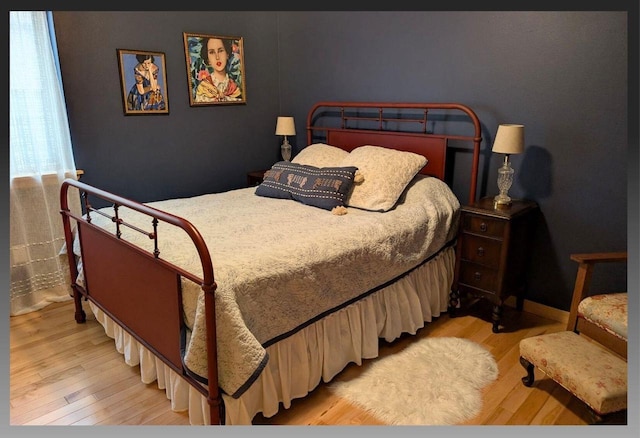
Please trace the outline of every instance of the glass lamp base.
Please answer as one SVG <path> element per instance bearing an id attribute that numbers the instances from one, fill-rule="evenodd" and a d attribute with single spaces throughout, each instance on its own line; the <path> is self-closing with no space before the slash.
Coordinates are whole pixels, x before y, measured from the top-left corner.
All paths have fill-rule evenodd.
<path id="1" fill-rule="evenodd" d="M 512 204 L 512 200 L 508 195 L 502 194 L 500 194 L 494 197 L 494 205 L 497 207 L 504 207 L 509 206 Z"/>
<path id="2" fill-rule="evenodd" d="M 512 199 L 508 196 L 508 192 L 513 182 L 514 171 L 510 164 L 508 160 L 508 155 L 506 155 L 504 160 L 503 166 L 498 169 L 498 179 L 497 184 L 499 189 L 499 193 L 494 199 L 494 203 L 495 207 L 506 207 L 512 204 Z"/>
<path id="3" fill-rule="evenodd" d="M 281 154 L 284 161 L 290 161 L 291 157 L 291 145 L 287 142 L 286 142 L 281 145 Z"/>

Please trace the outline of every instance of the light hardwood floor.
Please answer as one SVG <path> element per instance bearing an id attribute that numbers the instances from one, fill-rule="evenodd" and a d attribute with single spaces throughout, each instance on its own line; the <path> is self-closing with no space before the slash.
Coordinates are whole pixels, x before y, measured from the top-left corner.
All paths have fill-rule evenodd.
<path id="1" fill-rule="evenodd" d="M 140 381 L 139 367 L 128 366 L 115 348 L 114 341 L 106 335 L 89 310 L 86 324 L 75 324 L 73 302 L 51 304 L 43 310 L 10 318 L 10 425 L 189 425 L 187 413 L 172 411 L 164 390 L 158 389 L 156 383 L 145 384 Z M 519 362 L 519 342 L 522 338 L 565 329 L 563 323 L 506 307 L 503 314 L 504 332 L 492 334 L 490 319 L 491 309 L 488 302 L 481 300 L 454 318 L 446 314 L 429 323 L 414 336 L 404 336 L 390 344 L 381 341 L 380 353 L 384 356 L 419 338 L 427 336 L 450 336 L 463 337 L 481 344 L 493 354 L 499 366 L 499 378 L 483 391 L 483 410 L 466 425 L 583 425 L 589 420 L 585 405 L 536 369 L 536 382 L 533 387 L 525 387 L 520 380 L 526 374 Z M 274 417 L 267 418 L 257 415 L 253 424 L 292 425 L 374 425 L 382 423 L 333 394 L 321 383 L 313 392 L 303 399 L 295 400 L 290 409 L 282 410 Z M 362 368 L 351 364 L 342 372 L 357 374 Z"/>

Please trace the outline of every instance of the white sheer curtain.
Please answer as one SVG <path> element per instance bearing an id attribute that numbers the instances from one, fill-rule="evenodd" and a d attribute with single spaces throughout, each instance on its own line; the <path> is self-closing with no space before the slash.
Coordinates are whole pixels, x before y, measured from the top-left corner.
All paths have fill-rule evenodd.
<path id="1" fill-rule="evenodd" d="M 55 47 L 45 11 L 10 11 L 10 247 L 10 314 L 15 315 L 39 309 L 53 302 L 69 299 L 70 290 L 67 280 L 68 275 L 64 258 L 59 256 L 64 240 L 60 207 L 59 190 L 61 182 L 67 177 L 76 178 L 76 172 L 62 87 L 57 70 L 57 59 L 54 53 Z M 72 200 L 75 212 L 80 211 L 79 200 L 76 195 Z"/>

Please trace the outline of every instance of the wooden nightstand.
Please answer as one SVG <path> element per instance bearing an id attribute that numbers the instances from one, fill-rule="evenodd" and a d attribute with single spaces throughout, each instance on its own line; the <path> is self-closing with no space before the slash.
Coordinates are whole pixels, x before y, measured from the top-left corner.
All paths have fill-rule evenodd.
<path id="1" fill-rule="evenodd" d="M 522 310 L 526 285 L 526 267 L 529 260 L 530 244 L 535 227 L 535 222 L 539 207 L 535 202 L 526 200 L 513 200 L 513 204 L 507 207 L 494 208 L 494 196 L 481 199 L 470 205 L 462 207 L 456 253 L 455 275 L 450 300 L 450 311 L 454 313 L 460 302 L 460 294 L 467 294 L 488 299 L 493 303 L 492 316 L 493 325 L 492 329 L 495 334 L 499 331 L 500 322 L 504 300 L 514 294 L 517 299 L 517 310 Z"/>
<path id="2" fill-rule="evenodd" d="M 251 171 L 247 173 L 247 186 L 250 187 L 257 186 L 263 182 L 264 174 L 267 170 L 259 170 L 257 171 Z"/>

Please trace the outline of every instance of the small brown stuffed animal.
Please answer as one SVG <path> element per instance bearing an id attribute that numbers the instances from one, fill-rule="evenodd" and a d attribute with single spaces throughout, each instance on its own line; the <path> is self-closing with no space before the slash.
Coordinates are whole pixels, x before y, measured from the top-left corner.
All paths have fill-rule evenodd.
<path id="1" fill-rule="evenodd" d="M 348 211 L 346 207 L 342 206 L 335 206 L 331 211 L 332 214 L 337 215 L 344 215 L 348 213 Z"/>

